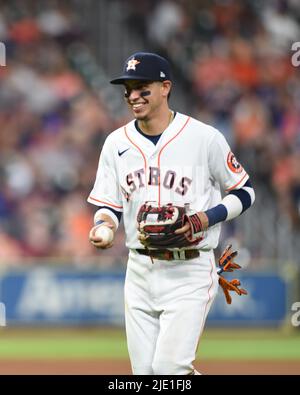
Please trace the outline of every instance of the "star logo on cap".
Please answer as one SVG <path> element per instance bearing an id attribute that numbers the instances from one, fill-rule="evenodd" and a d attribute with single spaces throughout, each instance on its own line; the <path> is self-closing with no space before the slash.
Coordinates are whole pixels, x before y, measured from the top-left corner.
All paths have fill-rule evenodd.
<path id="1" fill-rule="evenodd" d="M 130 59 L 127 63 L 127 66 L 126 71 L 132 70 L 136 70 L 136 65 L 140 63 L 141 62 L 137 60 L 133 58 L 134 59 Z"/>

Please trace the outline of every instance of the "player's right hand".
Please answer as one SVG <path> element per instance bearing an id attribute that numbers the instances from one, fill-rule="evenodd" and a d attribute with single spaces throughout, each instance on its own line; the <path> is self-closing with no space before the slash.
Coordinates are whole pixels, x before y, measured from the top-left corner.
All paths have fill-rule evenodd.
<path id="1" fill-rule="evenodd" d="M 106 241 L 101 238 L 95 234 L 97 229 L 99 228 L 99 225 L 95 225 L 97 226 L 92 227 L 89 233 L 89 239 L 92 245 L 100 249 L 107 249 L 112 247 L 113 245 L 113 241 L 109 242 Z M 101 226 L 105 225 L 113 230 L 114 227 L 109 222 L 105 222 L 101 224 Z"/>

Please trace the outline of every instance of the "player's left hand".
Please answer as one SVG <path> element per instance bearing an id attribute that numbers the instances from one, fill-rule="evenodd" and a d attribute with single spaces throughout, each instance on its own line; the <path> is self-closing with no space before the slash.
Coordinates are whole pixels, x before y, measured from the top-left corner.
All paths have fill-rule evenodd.
<path id="1" fill-rule="evenodd" d="M 175 231 L 175 234 L 185 234 L 188 238 L 191 237 L 191 225 L 189 221 L 186 221 L 183 227 L 180 228 Z M 207 215 L 203 212 L 197 212 L 197 216 L 198 216 L 201 222 L 202 227 L 202 231 L 204 231 L 208 229 L 209 225 L 209 221 Z"/>

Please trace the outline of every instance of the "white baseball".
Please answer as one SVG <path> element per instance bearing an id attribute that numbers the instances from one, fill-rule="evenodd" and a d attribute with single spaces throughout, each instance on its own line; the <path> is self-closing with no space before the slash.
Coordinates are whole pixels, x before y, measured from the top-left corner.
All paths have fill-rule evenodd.
<path id="1" fill-rule="evenodd" d="M 101 226 L 100 226 L 96 229 L 95 234 L 96 237 L 100 237 L 105 243 L 109 243 L 112 242 L 114 235 L 113 230 L 108 227 L 104 225 L 103 225 Z"/>

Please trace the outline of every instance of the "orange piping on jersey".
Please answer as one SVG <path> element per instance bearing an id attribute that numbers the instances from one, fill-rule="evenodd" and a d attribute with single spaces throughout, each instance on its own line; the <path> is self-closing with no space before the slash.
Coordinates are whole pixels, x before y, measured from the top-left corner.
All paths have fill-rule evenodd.
<path id="1" fill-rule="evenodd" d="M 189 116 L 185 123 L 181 128 L 176 135 L 171 138 L 161 149 L 159 152 L 158 157 L 159 179 L 158 177 L 158 204 L 160 207 L 161 199 L 161 193 L 160 176 L 160 159 L 162 152 L 166 146 L 178 136 L 183 130 L 189 121 L 190 119 L 190 117 Z"/>
<path id="2" fill-rule="evenodd" d="M 126 126 L 124 126 L 124 131 L 127 138 L 134 146 L 138 149 L 142 156 L 144 161 L 145 178 L 145 184 L 147 189 L 147 163 L 146 158 L 143 152 L 138 145 L 133 142 L 130 138 L 127 133 Z"/>
<path id="3" fill-rule="evenodd" d="M 246 176 L 248 176 L 247 172 L 238 183 L 237 183 L 233 186 L 225 190 L 226 192 L 229 191 L 233 190 L 234 189 L 243 181 Z"/>
<path id="4" fill-rule="evenodd" d="M 93 200 L 99 203 L 103 203 L 104 205 L 112 207 L 118 209 L 123 209 L 123 207 L 121 206 L 114 205 L 110 203 L 103 201 L 97 199 L 92 197 L 93 196 L 88 197 L 92 200 Z"/>
<path id="5" fill-rule="evenodd" d="M 201 335 L 203 331 L 205 321 L 206 313 L 207 308 L 209 303 L 211 299 L 210 291 L 213 285 L 213 280 L 212 273 L 214 264 L 213 263 L 211 259 L 210 258 L 211 269 L 210 273 L 211 283 L 208 289 L 208 299 L 205 306 L 202 323 L 201 324 L 200 330 L 198 343 L 196 348 L 196 352 L 197 352 L 200 340 Z M 201 252 L 200 250 L 200 254 L 201 256 Z"/>

